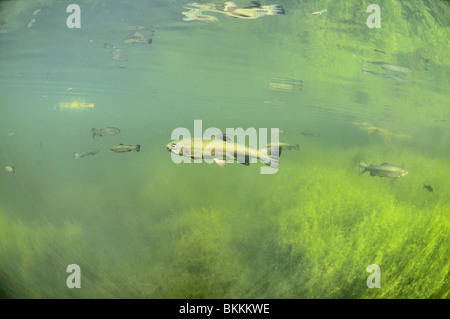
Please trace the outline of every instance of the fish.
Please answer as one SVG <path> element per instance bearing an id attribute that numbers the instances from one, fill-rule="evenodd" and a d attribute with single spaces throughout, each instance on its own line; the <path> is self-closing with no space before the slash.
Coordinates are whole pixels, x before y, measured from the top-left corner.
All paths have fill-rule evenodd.
<path id="1" fill-rule="evenodd" d="M 33 27 L 32 26 L 36 21 L 36 19 L 32 18 L 28 24 L 27 27 L 29 28 Z"/>
<path id="2" fill-rule="evenodd" d="M 381 50 L 375 49 L 373 49 L 375 52 L 383 54 L 386 54 L 386 52 Z"/>
<path id="3" fill-rule="evenodd" d="M 151 44 L 155 31 L 151 30 L 142 30 L 146 28 L 145 27 L 141 27 L 141 29 L 137 29 L 140 31 L 135 31 L 129 34 L 127 38 L 124 41 L 125 44 L 144 43 Z"/>
<path id="4" fill-rule="evenodd" d="M 100 136 L 100 137 L 104 136 L 115 135 L 119 133 L 120 131 L 120 129 L 113 127 L 105 127 L 107 128 L 98 129 L 92 128 L 93 138 L 95 138 L 95 136 Z"/>
<path id="5" fill-rule="evenodd" d="M 359 175 L 363 174 L 364 172 L 369 171 L 371 176 L 387 177 L 398 178 L 404 176 L 408 174 L 408 172 L 406 169 L 399 166 L 392 165 L 385 162 L 380 165 L 368 165 L 362 162 L 360 162 L 359 171 Z"/>
<path id="6" fill-rule="evenodd" d="M 115 144 L 110 147 L 110 151 L 111 150 L 118 153 L 123 153 L 133 151 L 139 152 L 140 150 L 140 145 L 138 144 L 134 146 L 130 145 L 119 144 Z"/>
<path id="7" fill-rule="evenodd" d="M 407 81 L 398 77 L 388 74 L 375 72 L 364 69 L 362 69 L 362 72 L 365 73 L 371 74 L 376 76 L 386 78 L 395 80 L 399 82 L 406 83 Z"/>
<path id="8" fill-rule="evenodd" d="M 433 188 L 429 185 L 425 185 L 424 183 L 423 188 L 424 188 L 428 190 L 429 192 L 433 192 Z"/>
<path id="9" fill-rule="evenodd" d="M 15 172 L 14 166 L 10 165 L 6 165 L 4 168 L 6 171 L 14 174 Z"/>
<path id="10" fill-rule="evenodd" d="M 321 15 L 325 12 L 327 12 L 327 9 L 324 9 L 316 12 L 312 12 L 312 14 L 317 15 Z"/>
<path id="11" fill-rule="evenodd" d="M 168 151 L 177 155 L 189 157 L 193 159 L 199 158 L 208 159 L 213 159 L 215 163 L 221 167 L 225 167 L 226 162 L 235 160 L 244 165 L 249 166 L 253 159 L 258 159 L 263 163 L 274 168 L 279 168 L 279 158 L 282 148 L 291 149 L 299 149 L 299 144 L 294 145 L 282 142 L 275 144 L 277 145 L 271 144 L 267 145 L 267 150 L 260 150 L 237 143 L 235 143 L 224 135 L 221 137 L 219 136 L 215 139 L 198 139 L 194 138 L 188 139 L 184 139 L 170 142 L 166 146 Z M 270 154 L 270 151 L 273 145 L 277 148 L 278 154 Z M 196 151 L 199 145 L 201 149 Z M 232 151 L 227 152 L 227 148 Z"/>
<path id="12" fill-rule="evenodd" d="M 364 60 L 365 62 L 376 65 L 380 67 L 385 70 L 390 71 L 401 73 L 405 74 L 409 72 L 409 71 L 407 68 L 395 65 L 390 64 L 383 62 L 377 62 Z"/>
<path id="13" fill-rule="evenodd" d="M 72 111 L 79 111 L 91 108 L 93 108 L 96 106 L 92 103 L 88 103 L 75 101 L 70 101 L 72 102 L 60 102 L 57 107 L 61 110 L 66 110 L 68 109 Z M 56 108 L 56 104 L 53 108 L 55 110 Z"/>
<path id="14" fill-rule="evenodd" d="M 274 106 L 274 107 L 283 108 L 285 107 L 285 102 L 283 101 L 279 101 L 275 99 L 276 100 L 270 101 L 264 101 L 265 104 L 270 104 Z M 282 133 L 281 130 L 280 133 Z"/>
<path id="15" fill-rule="evenodd" d="M 267 148 L 269 152 L 272 145 L 274 145 L 278 146 L 280 149 L 283 148 L 289 150 L 293 149 L 295 150 L 299 150 L 300 148 L 299 144 L 291 144 L 283 142 L 279 142 L 275 144 L 268 144 Z M 281 150 L 279 150 L 280 155 L 281 154 Z"/>
<path id="16" fill-rule="evenodd" d="M 182 19 L 185 21 L 199 20 L 200 21 L 215 21 L 219 20 L 215 17 L 210 15 L 201 14 L 204 12 L 199 9 L 197 9 L 185 7 L 184 8 L 189 10 L 190 11 L 185 11 L 181 13 L 186 16 L 186 17 Z"/>
<path id="17" fill-rule="evenodd" d="M 271 77 L 270 79 L 269 88 L 273 90 L 283 91 L 288 92 L 297 91 L 301 91 L 303 87 L 303 80 L 299 80 L 290 78 L 275 77 Z"/>
<path id="18" fill-rule="evenodd" d="M 372 125 L 371 123 L 365 122 L 352 122 L 358 127 L 369 135 L 374 136 L 379 136 L 387 143 L 392 143 L 393 138 L 394 139 L 398 139 L 407 141 L 412 139 L 413 138 L 409 135 L 400 133 L 394 133 L 386 129 Z"/>
<path id="19" fill-rule="evenodd" d="M 74 153 L 74 159 L 79 159 L 85 157 L 94 155 L 98 153 L 100 151 L 96 149 L 92 149 L 94 150 L 83 151 L 83 152 Z"/>

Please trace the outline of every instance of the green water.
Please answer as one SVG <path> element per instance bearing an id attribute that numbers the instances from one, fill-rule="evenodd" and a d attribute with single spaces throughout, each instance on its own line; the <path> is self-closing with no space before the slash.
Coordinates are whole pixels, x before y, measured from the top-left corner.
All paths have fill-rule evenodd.
<path id="1" fill-rule="evenodd" d="M 366 24 L 368 1 L 280 1 L 287 13 L 282 16 L 267 16 L 254 20 L 235 19 L 217 13 L 218 22 L 183 21 L 182 10 L 190 1 L 77 1 L 81 8 L 81 29 L 66 28 L 67 6 L 74 1 L 14 1 L 0 3 L 0 296 L 4 298 L 450 298 L 449 265 L 450 189 L 450 54 L 450 6 L 446 1 L 381 1 L 381 28 L 369 29 Z M 203 128 L 281 128 L 280 140 L 300 145 L 300 150 L 283 150 L 277 174 L 260 175 L 261 162 L 248 167 L 235 163 L 222 168 L 214 164 L 175 164 L 165 147 L 174 128 L 185 127 L 193 132 L 194 120 L 202 120 Z M 410 174 L 395 180 L 358 174 L 360 160 L 370 164 L 388 163 L 405 167 Z M 129 26 L 144 26 L 155 31 L 151 44 L 125 44 Z M 272 78 L 290 78 L 304 82 L 289 92 L 271 89 Z M 68 288 L 66 267 L 75 263 L 81 268 L 81 288 Z M 381 288 L 368 288 L 366 268 L 373 263 L 381 268 Z M 108 148 L 115 143 L 141 144 L 141 151 L 117 155 Z M 91 102 L 95 107 L 79 111 L 59 110 L 59 102 Z M 92 138 L 91 129 L 112 126 L 122 129 L 118 135 Z M 410 69 L 407 74 L 385 70 L 366 61 L 380 61 Z M 74 160 L 73 153 L 95 148 L 101 152 L 91 157 Z M 127 61 L 113 60 L 109 43 L 127 55 Z M 398 77 L 404 81 L 363 73 L 362 69 Z M 320 137 L 305 136 L 301 132 L 320 132 Z M 14 174 L 3 169 L 4 165 L 14 165 Z M 310 14 L 326 8 L 327 12 L 321 15 Z M 244 1 L 235 1 L 241 8 L 249 3 Z M 433 193 L 422 186 L 431 185 Z"/>

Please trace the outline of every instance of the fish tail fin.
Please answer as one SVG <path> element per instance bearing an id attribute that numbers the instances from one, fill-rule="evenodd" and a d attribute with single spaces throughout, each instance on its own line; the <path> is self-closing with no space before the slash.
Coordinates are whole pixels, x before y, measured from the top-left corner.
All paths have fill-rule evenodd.
<path id="1" fill-rule="evenodd" d="M 279 147 L 279 151 L 269 155 L 260 158 L 261 162 L 270 167 L 278 169 L 279 167 L 279 157 L 281 153 L 281 147 Z"/>
<path id="2" fill-rule="evenodd" d="M 272 146 L 270 143 L 267 147 L 267 153 L 270 157 L 271 155 Z M 282 146 L 275 146 L 275 149 L 278 149 L 278 157 L 281 156 Z M 274 145 L 276 145 L 275 143 Z"/>
<path id="3" fill-rule="evenodd" d="M 14 166 L 11 166 L 12 170 L 12 173 L 15 174 L 15 170 Z"/>
<path id="4" fill-rule="evenodd" d="M 359 175 L 363 174 L 366 170 L 367 164 L 366 164 L 362 162 L 360 162 L 359 171 Z"/>
<path id="5" fill-rule="evenodd" d="M 260 6 L 260 8 L 265 10 L 267 13 L 267 15 L 283 15 L 285 14 L 285 10 L 284 9 L 281 5 L 275 4 L 273 5 Z"/>
<path id="6" fill-rule="evenodd" d="M 98 136 L 98 130 L 94 128 L 92 128 L 93 137 L 94 139 L 97 134 Z"/>
<path id="7" fill-rule="evenodd" d="M 261 6 L 261 5 L 260 1 L 250 1 L 251 5 L 244 8 L 260 8 Z"/>
<path id="8" fill-rule="evenodd" d="M 140 146 L 138 143 L 135 148 L 138 153 L 140 150 Z"/>

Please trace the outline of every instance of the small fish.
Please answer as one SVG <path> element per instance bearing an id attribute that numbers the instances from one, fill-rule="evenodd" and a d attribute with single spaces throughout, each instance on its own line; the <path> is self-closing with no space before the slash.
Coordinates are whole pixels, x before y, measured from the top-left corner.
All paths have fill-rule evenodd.
<path id="1" fill-rule="evenodd" d="M 381 77 L 386 78 L 392 79 L 403 83 L 407 82 L 406 80 L 393 76 L 389 74 L 380 73 L 367 70 L 363 69 L 362 68 L 362 72 L 365 73 L 366 73 Z"/>
<path id="2" fill-rule="evenodd" d="M 104 136 L 115 135 L 119 133 L 120 131 L 120 129 L 113 127 L 105 127 L 107 128 L 98 129 L 92 128 L 93 138 L 95 138 L 95 136 Z"/>
<path id="3" fill-rule="evenodd" d="M 299 144 L 291 144 L 283 142 L 278 142 L 280 143 L 274 144 L 274 145 L 278 146 L 280 149 L 279 153 L 281 154 L 281 149 L 284 148 L 288 150 L 294 149 L 295 150 L 299 150 L 300 148 Z M 267 148 L 269 152 L 272 145 L 273 144 L 268 144 Z"/>
<path id="4" fill-rule="evenodd" d="M 110 147 L 110 151 L 111 150 L 118 153 L 123 153 L 133 151 L 139 152 L 140 150 L 140 145 L 138 144 L 134 146 L 130 145 L 119 144 L 115 144 Z"/>
<path id="5" fill-rule="evenodd" d="M 396 178 L 404 176 L 408 174 L 407 170 L 399 166 L 391 165 L 385 162 L 380 165 L 368 165 L 362 162 L 361 161 L 359 169 L 359 173 L 360 175 L 367 171 L 369 171 L 371 176 L 387 177 L 391 177 Z"/>
<path id="6" fill-rule="evenodd" d="M 33 27 L 32 26 L 36 21 L 36 19 L 32 18 L 28 24 L 27 27 L 29 28 Z"/>
<path id="7" fill-rule="evenodd" d="M 186 16 L 186 17 L 182 19 L 185 21 L 199 20 L 200 21 L 215 21 L 219 20 L 215 17 L 210 15 L 201 14 L 204 12 L 202 11 L 203 10 L 185 7 L 184 8 L 190 10 L 181 13 Z"/>
<path id="8" fill-rule="evenodd" d="M 96 106 L 92 103 L 88 103 L 75 101 L 70 101 L 72 102 L 60 102 L 58 105 L 58 106 L 55 105 L 53 108 L 54 110 L 58 107 L 61 110 L 82 111 L 90 108 L 94 108 Z"/>
<path id="9" fill-rule="evenodd" d="M 323 10 L 315 12 L 312 12 L 312 14 L 317 15 L 321 15 L 325 12 L 327 12 L 327 9 L 323 9 Z"/>
<path id="10" fill-rule="evenodd" d="M 283 101 L 279 101 L 276 100 L 272 101 L 264 101 L 265 104 L 270 104 L 274 106 L 275 107 L 280 108 L 284 108 L 285 106 L 285 102 Z"/>
<path id="11" fill-rule="evenodd" d="M 154 34 L 154 31 L 135 31 L 131 33 L 130 33 L 128 37 L 124 40 L 124 43 L 128 44 L 141 43 L 146 43 L 151 44 L 152 42 L 152 38 Z"/>
<path id="12" fill-rule="evenodd" d="M 82 158 L 87 156 L 91 156 L 96 154 L 100 151 L 96 149 L 93 150 L 91 150 L 75 153 L 74 154 L 74 159 L 77 159 Z"/>
<path id="13" fill-rule="evenodd" d="M 269 88 L 273 90 L 283 91 L 288 92 L 297 91 L 301 91 L 302 89 L 303 82 L 304 81 L 290 78 L 275 77 L 271 77 L 270 79 Z"/>
<path id="14" fill-rule="evenodd" d="M 15 172 L 14 166 L 10 165 L 6 165 L 4 168 L 6 171 L 14 174 Z"/>
<path id="15" fill-rule="evenodd" d="M 364 60 L 366 62 L 372 64 L 377 65 L 383 69 L 389 71 L 391 71 L 405 74 L 409 72 L 409 71 L 407 68 L 390 64 L 383 62 L 376 62 Z"/>
<path id="16" fill-rule="evenodd" d="M 433 188 L 429 185 L 425 185 L 424 183 L 423 188 L 424 188 L 428 190 L 429 192 L 433 192 Z"/>
<path id="17" fill-rule="evenodd" d="M 300 80 L 291 78 L 275 77 L 271 77 L 270 80 L 272 81 L 285 82 L 296 83 L 303 84 L 303 80 Z"/>
<path id="18" fill-rule="evenodd" d="M 381 50 L 375 49 L 373 49 L 375 52 L 383 54 L 386 54 L 386 52 Z"/>

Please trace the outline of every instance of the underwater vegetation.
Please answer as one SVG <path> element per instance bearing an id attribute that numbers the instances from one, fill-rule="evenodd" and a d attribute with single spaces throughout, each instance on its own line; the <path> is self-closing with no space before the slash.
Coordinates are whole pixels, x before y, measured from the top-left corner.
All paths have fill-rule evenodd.
<path id="1" fill-rule="evenodd" d="M 355 148 L 337 154 L 333 163 L 313 158 L 322 150 L 310 148 L 312 155 L 285 161 L 281 171 L 273 176 L 254 175 L 258 168 L 242 172 L 236 167 L 229 166 L 232 179 L 226 179 L 211 192 L 202 186 L 224 176 L 224 170 L 212 165 L 168 167 L 152 177 L 160 181 L 157 185 L 149 183 L 143 188 L 135 206 L 119 213 L 114 209 L 86 220 L 78 216 L 77 220 L 47 223 L 19 221 L 8 215 L 4 207 L 0 210 L 2 229 L 0 245 L 0 264 L 3 297 L 128 297 L 173 298 L 448 298 L 449 248 L 449 199 L 443 190 L 449 187 L 449 176 L 436 170 L 427 176 L 437 188 L 432 194 L 422 188 L 420 174 L 416 172 L 397 180 L 358 176 L 358 162 L 348 165 L 348 158 L 361 155 Z M 64 289 L 65 275 L 62 270 L 76 258 L 83 272 L 82 290 Z M 381 269 L 381 289 L 368 289 L 366 266 L 377 263 Z M 177 182 L 179 191 L 174 202 L 170 180 L 182 172 L 185 178 Z M 420 157 L 409 163 L 411 167 L 418 167 L 431 160 Z M 435 158 L 433 165 L 443 167 L 449 164 Z M 102 234 L 102 240 L 95 240 L 95 231 Z M 253 190 L 250 198 L 245 191 L 248 187 Z M 200 172 L 202 180 L 194 181 Z M 132 212 L 133 218 L 126 217 Z"/>

